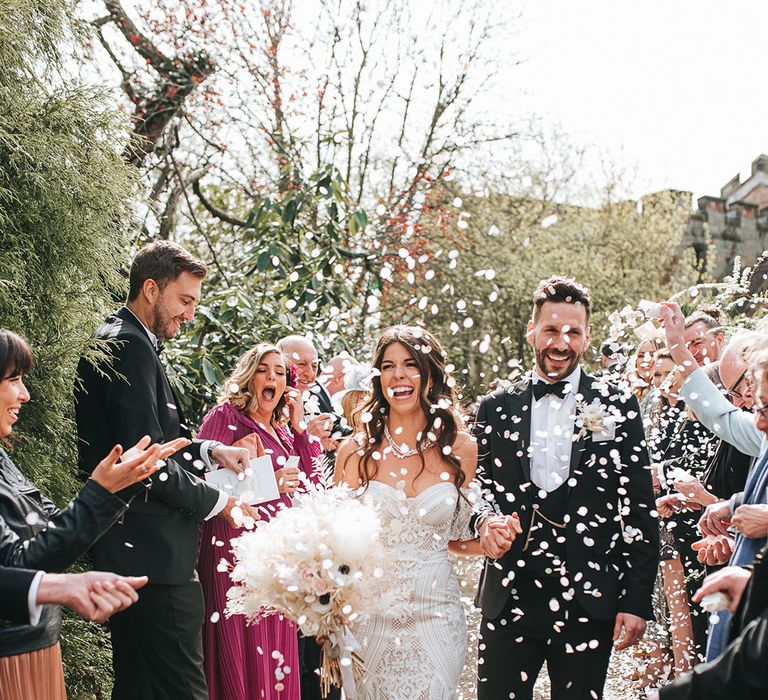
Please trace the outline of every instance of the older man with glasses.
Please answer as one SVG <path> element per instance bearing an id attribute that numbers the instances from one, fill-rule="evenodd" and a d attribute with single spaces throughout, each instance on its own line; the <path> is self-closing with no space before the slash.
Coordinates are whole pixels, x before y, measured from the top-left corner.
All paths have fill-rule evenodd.
<path id="1" fill-rule="evenodd" d="M 766 541 L 768 530 L 768 422 L 765 403 L 768 399 L 768 352 L 768 335 L 753 332 L 737 334 L 727 345 L 720 358 L 720 375 L 732 403 L 727 400 L 718 389 L 705 375 L 684 341 L 684 321 L 679 305 L 667 302 L 663 307 L 663 318 L 668 345 L 674 359 L 685 379 L 680 394 L 702 423 L 720 437 L 746 454 L 759 458 L 750 472 L 743 492 L 735 494 L 730 500 L 716 503 L 707 507 L 699 522 L 699 527 L 703 534 L 716 541 L 720 549 L 713 554 L 721 563 L 728 551 L 729 529 L 736 533 L 735 546 L 729 562 L 733 565 L 750 564 Z M 721 612 L 718 623 L 710 628 L 707 659 L 712 660 L 722 652 L 730 624 L 730 614 Z M 754 417 L 742 410 L 742 407 L 756 411 Z"/>

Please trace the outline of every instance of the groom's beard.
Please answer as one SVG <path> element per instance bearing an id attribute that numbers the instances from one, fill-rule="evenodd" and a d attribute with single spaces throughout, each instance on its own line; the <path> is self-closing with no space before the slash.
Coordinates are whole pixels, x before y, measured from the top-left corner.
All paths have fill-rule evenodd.
<path id="1" fill-rule="evenodd" d="M 576 353 L 570 349 L 562 352 L 545 349 L 534 348 L 536 363 L 538 369 L 541 374 L 551 382 L 559 381 L 572 373 L 578 365 L 581 357 L 581 353 Z M 552 354 L 559 356 L 567 357 L 567 361 L 564 363 L 559 362 L 555 364 L 551 358 Z"/>
<path id="2" fill-rule="evenodd" d="M 155 335 L 159 341 L 169 340 L 174 337 L 183 323 L 183 318 L 176 318 L 171 316 L 166 305 L 160 300 L 153 309 L 152 322 L 149 328 Z"/>

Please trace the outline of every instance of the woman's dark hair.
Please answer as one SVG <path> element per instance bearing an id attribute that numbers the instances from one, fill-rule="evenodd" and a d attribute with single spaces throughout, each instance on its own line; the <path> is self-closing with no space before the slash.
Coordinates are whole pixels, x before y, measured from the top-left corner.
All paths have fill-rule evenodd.
<path id="1" fill-rule="evenodd" d="M 428 421 L 423 430 L 434 434 L 436 446 L 447 463 L 458 491 L 466 479 L 460 461 L 452 451 L 461 423 L 461 410 L 452 381 L 445 370 L 445 352 L 433 335 L 421 327 L 409 325 L 396 325 L 385 330 L 378 342 L 374 353 L 373 368 L 377 371 L 372 378 L 371 397 L 361 410 L 372 415 L 370 421 L 363 423 L 363 431 L 367 439 L 358 468 L 360 481 L 365 487 L 377 474 L 378 464 L 372 455 L 385 441 L 384 430 L 389 416 L 390 406 L 381 386 L 380 372 L 385 352 L 389 346 L 399 342 L 416 361 L 421 379 L 419 403 Z M 422 446 L 422 432 L 417 439 L 417 449 L 421 462 L 420 475 L 426 467 Z"/>
<path id="2" fill-rule="evenodd" d="M 32 353 L 30 348 L 26 341 L 20 336 L 13 332 L 5 329 L 0 329 L 0 379 L 5 379 L 28 373 L 32 365 Z"/>

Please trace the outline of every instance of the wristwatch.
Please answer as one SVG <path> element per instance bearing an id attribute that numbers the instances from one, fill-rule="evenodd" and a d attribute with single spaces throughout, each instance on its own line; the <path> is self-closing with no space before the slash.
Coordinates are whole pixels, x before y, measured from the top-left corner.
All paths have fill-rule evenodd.
<path id="1" fill-rule="evenodd" d="M 213 458 L 213 453 L 216 448 L 223 445 L 223 443 L 219 441 L 214 440 L 210 440 L 208 446 L 207 445 L 208 450 L 207 457 L 208 455 L 208 460 L 212 465 L 214 461 Z"/>

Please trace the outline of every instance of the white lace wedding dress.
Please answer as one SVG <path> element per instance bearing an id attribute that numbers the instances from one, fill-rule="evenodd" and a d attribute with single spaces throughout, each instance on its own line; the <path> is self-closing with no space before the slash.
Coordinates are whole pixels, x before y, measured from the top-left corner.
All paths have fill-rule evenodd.
<path id="1" fill-rule="evenodd" d="M 445 700 L 457 697 L 457 687 L 463 668 L 467 646 L 467 633 L 464 609 L 460 600 L 460 588 L 448 557 L 447 547 L 450 540 L 467 540 L 473 537 L 468 525 L 472 507 L 464 498 L 460 498 L 453 483 L 436 483 L 413 498 L 407 498 L 403 491 L 381 482 L 371 481 L 363 497 L 379 506 L 383 526 L 382 539 L 394 562 L 383 578 L 384 585 L 400 592 L 401 604 L 394 606 L 389 614 L 364 617 L 353 631 L 362 648 L 361 653 L 366 669 L 362 684 L 358 687 L 359 697 L 365 700 Z"/>

